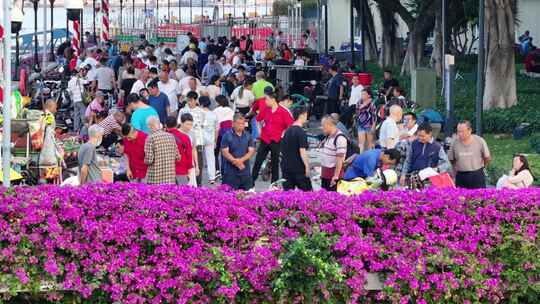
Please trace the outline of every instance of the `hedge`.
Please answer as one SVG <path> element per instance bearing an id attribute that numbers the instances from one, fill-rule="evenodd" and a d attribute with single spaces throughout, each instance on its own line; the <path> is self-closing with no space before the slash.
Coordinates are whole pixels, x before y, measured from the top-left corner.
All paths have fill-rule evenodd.
<path id="1" fill-rule="evenodd" d="M 302 193 L 298 192 L 253 194 L 170 186 L 117 184 L 70 188 L 46 187 L 4 189 L 0 209 L 0 288 L 8 289 L 5 300 L 22 292 L 36 301 L 67 302 L 67 297 L 76 294 L 79 300 L 70 299 L 69 303 L 417 303 L 536 303 L 540 300 L 540 255 L 538 233 L 540 222 L 540 190 L 504 191 L 447 191 L 368 193 L 353 198 L 325 192 Z M 383 285 L 382 291 L 369 291 L 365 289 L 367 273 L 378 275 Z M 44 282 L 57 287 L 57 292 L 38 292 Z"/>

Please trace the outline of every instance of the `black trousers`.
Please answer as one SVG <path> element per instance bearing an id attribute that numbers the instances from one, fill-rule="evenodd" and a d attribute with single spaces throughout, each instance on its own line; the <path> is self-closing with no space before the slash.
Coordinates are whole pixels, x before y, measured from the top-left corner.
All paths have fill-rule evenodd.
<path id="1" fill-rule="evenodd" d="M 279 178 L 279 165 L 280 147 L 279 143 L 272 142 L 268 144 L 262 141 L 261 141 L 258 148 L 256 157 L 252 173 L 252 179 L 254 184 L 259 176 L 259 172 L 265 159 L 266 159 L 269 152 L 271 153 L 271 183 L 276 182 Z"/>
<path id="2" fill-rule="evenodd" d="M 335 113 L 340 113 L 339 105 L 339 101 L 337 99 L 329 98 L 327 99 L 325 110 L 325 115 L 327 115 Z"/>
<path id="3" fill-rule="evenodd" d="M 283 177 L 286 181 L 283 184 L 283 190 L 286 190 L 284 191 L 299 189 L 303 191 L 312 191 L 312 187 L 311 180 L 303 174 L 288 173 L 284 172 L 283 173 Z"/>
<path id="4" fill-rule="evenodd" d="M 356 111 L 356 106 L 354 105 L 352 106 L 346 106 L 344 110 L 340 116 L 340 120 L 345 126 L 349 128 L 352 127 L 353 123 L 353 118 Z"/>
<path id="5" fill-rule="evenodd" d="M 484 168 L 475 171 L 463 172 L 457 172 L 456 177 L 456 185 L 458 188 L 473 189 L 481 189 L 486 188 L 486 178 L 484 172 Z"/>
<path id="6" fill-rule="evenodd" d="M 202 187 L 202 178 L 203 172 L 205 168 L 204 159 L 204 154 L 203 156 L 204 150 L 204 146 L 198 146 L 196 147 L 197 151 L 197 156 L 198 160 L 197 161 L 199 169 L 199 174 L 196 178 L 197 185 L 200 187 L 201 185 Z"/>
<path id="7" fill-rule="evenodd" d="M 327 191 L 334 192 L 338 191 L 337 190 L 337 184 L 331 186 L 331 179 L 327 179 L 323 178 L 321 180 L 321 187 Z"/>

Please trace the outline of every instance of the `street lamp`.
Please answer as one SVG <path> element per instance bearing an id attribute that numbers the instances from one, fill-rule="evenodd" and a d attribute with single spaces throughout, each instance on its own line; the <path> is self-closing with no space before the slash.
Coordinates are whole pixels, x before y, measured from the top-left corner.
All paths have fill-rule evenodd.
<path id="1" fill-rule="evenodd" d="M 51 20 L 51 24 L 50 22 L 51 28 L 51 38 L 50 57 L 49 59 L 51 62 L 55 60 L 54 49 L 54 6 L 55 0 L 49 0 L 50 4 Z"/>
<path id="2" fill-rule="evenodd" d="M 22 11 L 20 7 L 14 6 L 12 7 L 11 26 L 11 33 L 16 35 L 15 42 L 16 49 L 15 60 L 15 72 L 16 70 L 15 76 L 18 80 L 18 72 L 20 64 L 19 55 L 20 50 L 19 41 L 19 33 L 22 27 L 22 23 L 24 18 L 24 16 Z"/>
<path id="3" fill-rule="evenodd" d="M 38 20 L 37 16 L 38 10 L 39 0 L 30 0 L 33 4 L 34 14 L 34 65 L 37 69 L 39 66 L 38 47 L 39 47 L 38 38 Z"/>

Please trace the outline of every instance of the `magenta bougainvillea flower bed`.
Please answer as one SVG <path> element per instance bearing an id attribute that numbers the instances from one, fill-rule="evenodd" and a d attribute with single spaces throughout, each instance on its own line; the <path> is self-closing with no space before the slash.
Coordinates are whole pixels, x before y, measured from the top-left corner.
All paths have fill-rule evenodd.
<path id="1" fill-rule="evenodd" d="M 540 190 L 504 191 L 466 191 L 454 190 L 419 192 L 368 193 L 358 197 L 346 197 L 330 193 L 274 193 L 252 194 L 168 186 L 156 187 L 126 184 L 75 188 L 42 187 L 32 188 L 17 188 L 4 192 L 0 205 L 0 289 L 12 291 L 1 296 L 5 298 L 22 291 L 32 294 L 45 284 L 53 284 L 55 290 L 42 292 L 43 296 L 61 301 L 66 293 L 76 293 L 82 301 L 109 303 L 356 303 L 376 302 L 399 303 L 538 303 L 540 296 L 540 254 L 538 236 L 540 221 Z M 377 274 L 383 286 L 381 290 L 367 290 L 366 283 L 367 274 Z"/>

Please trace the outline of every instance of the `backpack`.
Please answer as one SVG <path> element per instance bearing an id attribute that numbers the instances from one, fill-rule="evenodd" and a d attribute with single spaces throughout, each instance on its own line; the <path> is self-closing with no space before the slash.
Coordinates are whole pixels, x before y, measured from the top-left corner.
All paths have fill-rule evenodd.
<path id="1" fill-rule="evenodd" d="M 345 156 L 345 160 L 346 160 L 355 154 L 359 154 L 359 147 L 350 139 L 344 134 L 343 133 L 339 133 L 335 138 L 333 143 L 336 148 L 337 146 L 337 141 L 339 137 L 343 137 L 346 139 L 347 143 L 347 151 Z M 323 146 L 326 141 L 327 141 L 328 137 L 328 135 L 322 142 Z"/>

